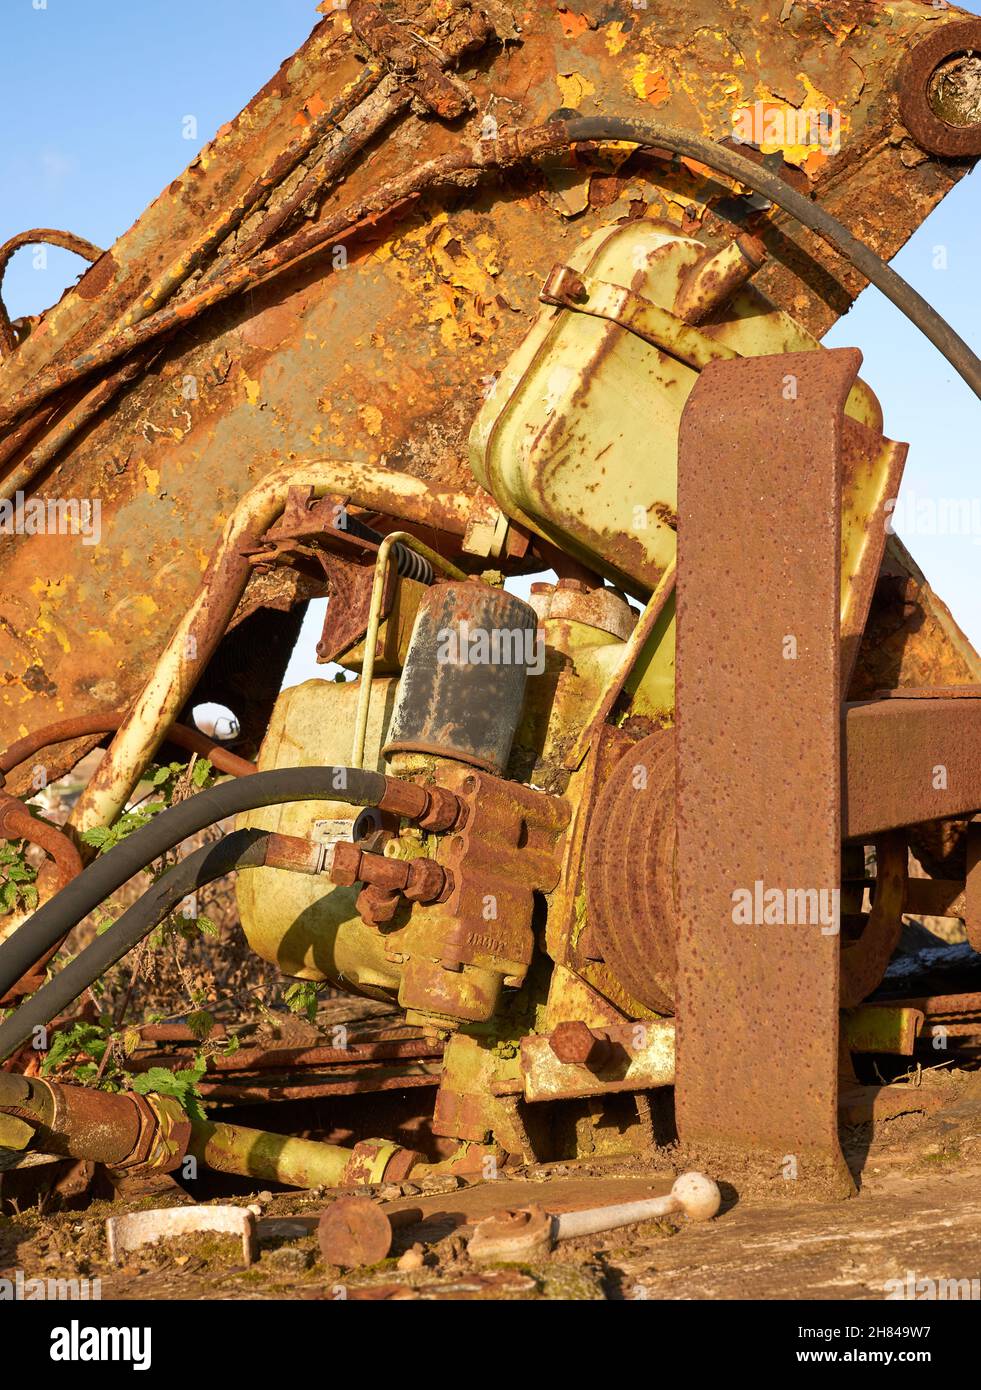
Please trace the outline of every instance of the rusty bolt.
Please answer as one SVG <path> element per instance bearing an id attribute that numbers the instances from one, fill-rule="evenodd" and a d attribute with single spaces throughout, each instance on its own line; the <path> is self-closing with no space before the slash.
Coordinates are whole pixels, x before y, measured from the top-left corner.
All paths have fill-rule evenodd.
<path id="1" fill-rule="evenodd" d="M 405 896 L 409 901 L 428 902 L 444 901 L 452 887 L 452 879 L 444 868 L 431 859 L 421 857 L 411 861 L 408 866 L 408 876 L 404 891 Z"/>
<path id="2" fill-rule="evenodd" d="M 328 877 L 339 886 L 351 886 L 360 881 L 360 868 L 362 852 L 358 846 L 352 842 L 339 841 L 332 848 L 333 852 L 327 867 Z"/>
<path id="3" fill-rule="evenodd" d="M 465 823 L 468 813 L 467 807 L 456 794 L 447 788 L 433 786 L 426 789 L 429 795 L 429 803 L 425 813 L 417 818 L 416 823 L 422 830 L 436 832 L 459 828 Z"/>
<path id="4" fill-rule="evenodd" d="M 557 1059 L 564 1064 L 577 1065 L 593 1068 L 600 1066 L 609 1055 L 610 1045 L 608 1039 L 593 1032 L 583 1021 L 570 1021 L 558 1024 L 550 1035 L 550 1046 Z"/>

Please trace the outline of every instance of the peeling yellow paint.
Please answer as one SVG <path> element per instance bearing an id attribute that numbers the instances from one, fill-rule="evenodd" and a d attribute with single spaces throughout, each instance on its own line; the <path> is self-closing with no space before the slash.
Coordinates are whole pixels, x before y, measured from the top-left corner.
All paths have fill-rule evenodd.
<path id="1" fill-rule="evenodd" d="M 499 326 L 500 312 L 494 280 L 499 272 L 498 244 L 488 233 L 475 237 L 472 249 L 458 237 L 444 212 L 432 217 L 428 224 L 415 228 L 391 243 L 391 267 L 401 283 L 410 289 L 421 311 L 414 322 L 437 325 L 443 345 L 450 348 L 490 336 Z"/>
<path id="2" fill-rule="evenodd" d="M 642 52 L 638 57 L 630 76 L 630 82 L 636 97 L 656 107 L 663 105 L 669 98 L 668 80 L 662 69 L 656 65 L 651 55 Z"/>
<path id="3" fill-rule="evenodd" d="M 849 123 L 848 118 L 831 98 L 816 87 L 803 72 L 795 74 L 805 89 L 805 96 L 799 107 L 775 96 L 764 87 L 757 86 L 757 101 L 737 106 L 732 113 L 733 130 L 747 138 L 765 154 L 780 153 L 786 162 L 801 168 L 812 178 L 823 168 L 830 156 L 837 152 L 837 144 Z M 817 126 L 818 115 L 826 119 L 827 125 Z"/>
<path id="4" fill-rule="evenodd" d="M 254 407 L 258 404 L 260 397 L 260 385 L 258 381 L 251 378 L 243 372 L 242 380 L 245 393 L 248 403 Z"/>
<path id="5" fill-rule="evenodd" d="M 556 79 L 562 98 L 562 105 L 571 109 L 578 109 L 581 105 L 584 98 L 595 93 L 595 86 L 580 73 L 576 72 L 558 73 Z"/>
<path id="6" fill-rule="evenodd" d="M 623 50 L 628 40 L 628 36 L 624 31 L 624 22 L 616 21 L 607 26 L 605 37 L 606 47 L 609 54 L 615 57 Z"/>

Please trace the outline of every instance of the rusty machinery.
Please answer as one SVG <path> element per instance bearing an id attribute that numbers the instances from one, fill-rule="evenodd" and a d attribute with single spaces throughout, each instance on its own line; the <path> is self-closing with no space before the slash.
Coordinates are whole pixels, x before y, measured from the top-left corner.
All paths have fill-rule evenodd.
<path id="1" fill-rule="evenodd" d="M 36 323 L 1 325 L 4 498 L 86 489 L 103 500 L 104 536 L 90 556 L 55 536 L 5 540 L 5 833 L 25 834 L 19 795 L 40 752 L 53 776 L 112 731 L 107 755 L 73 810 L 68 835 L 27 830 L 54 857 L 40 910 L 0 924 L 0 990 L 16 1009 L 0 1026 L 2 1054 L 11 1055 L 198 884 L 235 870 L 241 922 L 252 948 L 287 974 L 400 1005 L 433 1065 L 433 1133 L 467 1156 L 591 1153 L 650 1121 L 650 1093 L 674 1085 L 679 1138 L 693 1150 L 796 1158 L 823 1190 L 850 1190 L 837 1136 L 839 1050 L 910 1022 L 860 1008 L 881 982 L 910 902 L 908 846 L 934 873 L 915 902 L 959 913 L 981 942 L 976 814 L 981 808 L 979 659 L 887 526 L 907 450 L 889 439 L 856 349 L 823 350 L 818 337 L 869 280 L 914 320 L 978 392 L 975 355 L 884 262 L 981 151 L 975 92 L 981 24 L 949 9 L 792 6 L 778 23 L 749 2 L 694 33 L 650 4 L 543 6 L 528 16 L 482 0 L 381 6 L 350 0 L 136 226 L 96 262 L 74 290 Z M 425 1161 L 385 1140 L 342 1151 L 289 1139 L 254 1169 L 263 1136 L 118 1098 L 117 1167 L 192 1146 L 213 1166 L 299 1181 L 377 1181 Z M 169 811 L 83 870 L 71 834 L 113 821 L 163 741 L 209 751 L 178 719 L 204 697 L 232 703 L 256 764 L 212 750 L 228 780 Z M 46 963 L 71 926 L 155 856 L 229 814 L 238 829 L 174 867 L 105 934 L 39 988 Z M 809 102 L 843 119 L 840 150 L 733 142 L 733 107 L 792 112 Z M 62 1153 L 73 1104 L 48 1082 L 3 1081 L 4 1145 L 42 1135 Z M 330 596 L 318 657 L 358 676 L 277 691 L 305 599 Z M 525 602 L 504 588 L 507 577 L 546 571 Z M 757 26 L 756 66 L 736 54 Z"/>

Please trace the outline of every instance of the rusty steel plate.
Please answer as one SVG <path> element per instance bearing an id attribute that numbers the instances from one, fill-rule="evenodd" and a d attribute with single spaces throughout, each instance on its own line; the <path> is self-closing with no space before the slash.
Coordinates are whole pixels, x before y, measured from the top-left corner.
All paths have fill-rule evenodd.
<path id="1" fill-rule="evenodd" d="M 892 699 L 845 705 L 843 713 L 843 813 L 845 838 L 867 838 L 894 828 L 972 815 L 981 810 L 981 700 L 972 686 L 972 698 L 937 698 Z"/>
<path id="2" fill-rule="evenodd" d="M 840 890 L 839 720 L 841 484 L 845 402 L 862 360 L 855 348 L 714 363 L 704 371 L 687 404 L 680 430 L 677 700 L 679 969 L 677 1110 L 679 1134 L 688 1145 L 740 1151 L 781 1165 L 794 1160 L 793 1174 L 840 1196 L 854 1190 L 836 1135 L 840 947 L 835 908 Z"/>

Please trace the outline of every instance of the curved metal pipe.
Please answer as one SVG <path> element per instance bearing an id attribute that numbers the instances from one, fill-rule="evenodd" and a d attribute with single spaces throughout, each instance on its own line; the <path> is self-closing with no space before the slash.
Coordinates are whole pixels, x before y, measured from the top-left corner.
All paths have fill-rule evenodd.
<path id="1" fill-rule="evenodd" d="M 99 768 L 73 810 L 70 821 L 77 831 L 112 822 L 123 808 L 144 769 L 193 690 L 226 629 L 244 591 L 251 570 L 248 554 L 284 509 L 291 488 L 308 488 L 314 496 L 337 495 L 347 497 L 351 504 L 459 535 L 465 533 L 474 503 L 466 493 L 439 492 L 422 479 L 361 463 L 323 460 L 294 464 L 268 475 L 241 500 L 225 526 L 191 606 L 175 630 L 131 711 L 127 715 Z"/>
<path id="2" fill-rule="evenodd" d="M 16 251 L 27 245 L 48 244 L 67 250 L 91 262 L 95 262 L 104 254 L 103 250 L 85 239 L 72 233 L 52 228 L 35 228 L 17 234 L 7 240 L 0 248 L 0 284 L 4 276 L 8 263 Z M 0 296 L 0 348 L 5 356 L 16 350 L 17 343 L 7 311 Z"/>
<path id="3" fill-rule="evenodd" d="M 0 788 L 4 785 L 6 776 L 23 762 L 37 754 L 41 749 L 80 737 L 115 732 L 120 728 L 126 716 L 126 711 L 110 711 L 103 713 L 70 717 L 39 728 L 9 746 L 0 756 Z M 250 775 L 258 771 L 255 764 L 235 754 L 221 744 L 189 726 L 174 723 L 165 735 L 166 740 L 208 759 L 220 772 L 236 776 Z"/>
<path id="4" fill-rule="evenodd" d="M 82 863 L 78 850 L 72 840 L 57 827 L 33 816 L 27 806 L 16 798 L 0 793 L 0 840 L 24 839 L 44 850 L 55 863 L 61 876 L 63 886 L 82 871 Z"/>

